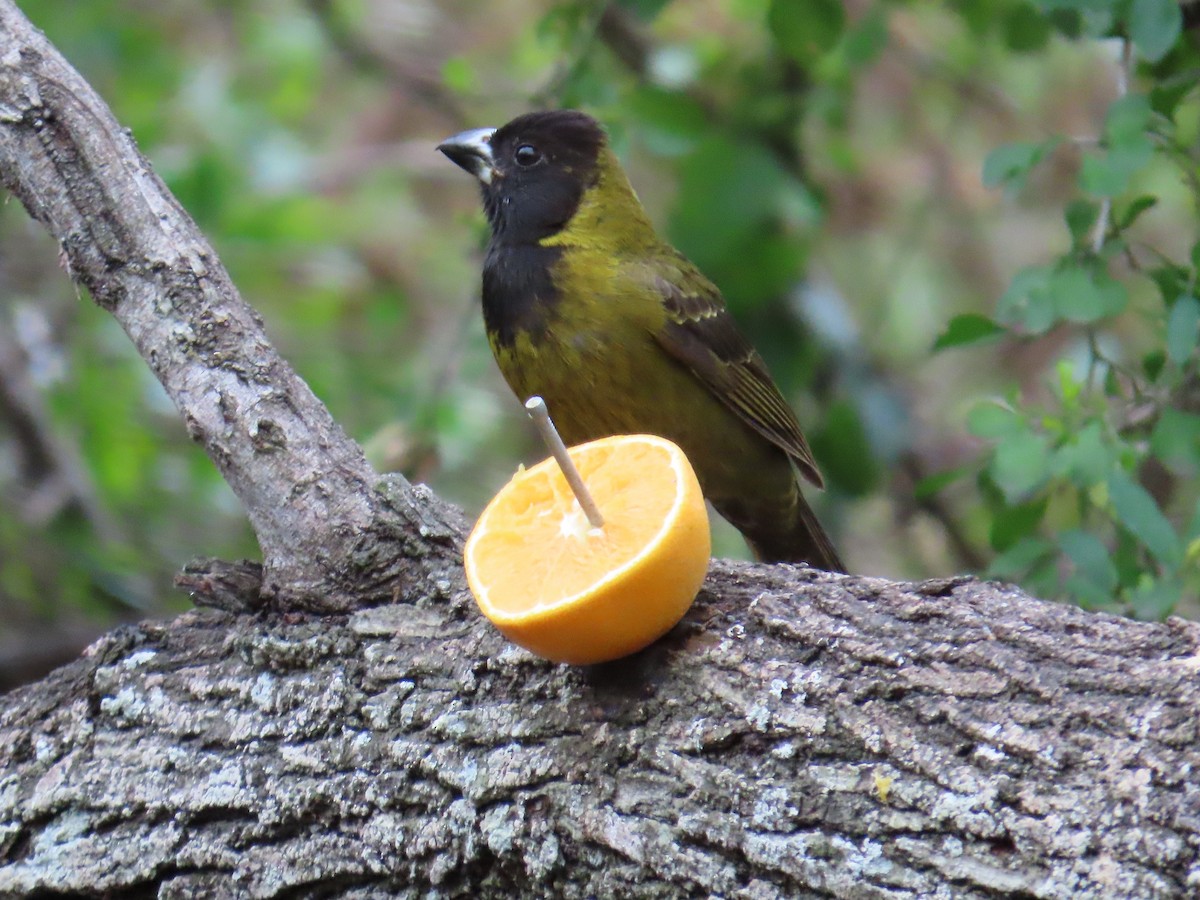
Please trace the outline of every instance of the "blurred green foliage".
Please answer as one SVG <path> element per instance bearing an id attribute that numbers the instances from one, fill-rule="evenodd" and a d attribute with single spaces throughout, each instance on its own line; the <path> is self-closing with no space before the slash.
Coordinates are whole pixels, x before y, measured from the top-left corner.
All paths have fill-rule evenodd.
<path id="1" fill-rule="evenodd" d="M 976 480 L 990 517 L 990 543 L 998 554 L 988 565 L 990 575 L 1020 581 L 1037 593 L 1157 619 L 1175 610 L 1182 600 L 1200 595 L 1200 496 L 1196 478 L 1200 456 L 1196 353 L 1200 316 L 1196 282 L 1200 253 L 1195 215 L 1198 200 L 1195 97 L 1200 59 L 1194 41 L 1183 36 L 1181 7 L 1165 0 L 1128 3 L 1059 1 L 1047 6 L 1054 29 L 1082 40 L 1109 38 L 1117 54 L 1118 88 L 1094 140 L 1084 141 L 1074 189 L 1063 205 L 1064 250 L 1018 272 L 997 304 L 994 318 L 963 314 L 952 320 L 937 347 L 965 346 L 1002 338 L 1028 343 L 1056 334 L 1069 336 L 1071 351 L 1060 358 L 1042 396 L 1033 398 L 1011 388 L 1002 399 L 979 404 L 968 415 L 968 430 L 993 444 L 983 455 Z M 1005 143 L 991 152 L 983 166 L 984 185 L 1020 192 L 1071 135 L 1058 132 L 1040 140 Z M 1165 202 L 1184 205 L 1190 214 L 1169 242 L 1149 239 L 1138 223 Z"/>
<path id="2" fill-rule="evenodd" d="M 476 297 L 484 229 L 473 185 L 432 148 L 462 126 L 495 125 L 536 105 L 582 106 L 605 121 L 653 218 L 719 286 L 799 413 L 831 486 L 814 501 L 854 570 L 905 578 L 972 569 L 1019 581 L 1038 594 L 1150 616 L 1196 610 L 1200 435 L 1196 366 L 1197 42 L 1171 0 L 972 0 L 963 4 L 813 0 L 625 0 L 618 2 L 326 0 L 211 3 L 23 0 L 22 8 L 102 94 L 203 230 L 285 354 L 381 469 L 399 469 L 476 512 L 519 462 L 540 456 L 519 408 L 499 379 L 484 342 Z M 38 425 L 64 452 L 43 460 L 15 413 L 0 414 L 0 606 L 14 631 L 87 611 L 119 616 L 165 611 L 171 575 L 193 555 L 255 555 L 244 516 L 113 322 L 77 295 L 58 265 L 57 250 L 15 203 L 0 209 L 0 329 L 20 351 Z M 56 505 L 33 502 L 55 479 L 67 486 Z M 719 553 L 745 553 L 732 531 L 720 532 Z"/>

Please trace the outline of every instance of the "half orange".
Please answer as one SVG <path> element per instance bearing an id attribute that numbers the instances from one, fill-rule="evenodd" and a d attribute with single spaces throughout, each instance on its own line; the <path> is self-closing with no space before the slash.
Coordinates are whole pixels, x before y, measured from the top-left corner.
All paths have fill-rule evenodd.
<path id="1" fill-rule="evenodd" d="M 671 629 L 690 607 L 704 579 L 711 551 L 707 512 L 697 479 L 683 451 L 666 439 L 647 435 L 617 435 L 581 445 L 568 450 L 605 521 L 601 528 L 592 528 L 553 458 L 516 474 L 486 507 L 464 547 L 467 580 L 482 612 L 511 640 L 543 657 L 558 662 L 589 664 L 615 659 L 643 648 Z"/>

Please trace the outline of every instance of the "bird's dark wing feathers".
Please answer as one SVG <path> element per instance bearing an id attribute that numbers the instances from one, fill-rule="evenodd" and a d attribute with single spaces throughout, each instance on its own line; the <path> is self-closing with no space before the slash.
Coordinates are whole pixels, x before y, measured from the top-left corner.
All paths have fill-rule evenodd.
<path id="1" fill-rule="evenodd" d="M 655 337 L 666 352 L 693 372 L 707 388 L 755 430 L 785 451 L 808 480 L 818 487 L 823 487 L 823 481 L 794 413 L 772 380 L 761 358 L 738 329 L 714 285 L 701 275 L 686 259 L 682 255 L 657 259 L 647 274 L 662 298 L 668 317 L 668 323 Z"/>

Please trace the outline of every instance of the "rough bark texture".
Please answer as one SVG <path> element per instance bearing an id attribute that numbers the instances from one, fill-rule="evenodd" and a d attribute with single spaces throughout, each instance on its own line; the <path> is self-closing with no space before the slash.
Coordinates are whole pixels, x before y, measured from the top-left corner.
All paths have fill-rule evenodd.
<path id="1" fill-rule="evenodd" d="M 59 242 L 70 275 L 121 323 L 176 405 L 191 436 L 204 447 L 247 510 L 265 559 L 265 593 L 280 605 L 345 611 L 364 599 L 377 601 L 390 595 L 395 574 L 421 564 L 396 565 L 414 543 L 381 548 L 379 537 L 404 532 L 404 522 L 417 518 L 454 520 L 454 513 L 430 498 L 407 496 L 408 485 L 397 478 L 385 503 L 371 488 L 377 479 L 360 451 L 267 340 L 259 316 L 244 303 L 206 240 L 138 151 L 131 135 L 118 125 L 107 106 L 9 0 L 0 0 L 0 180 Z"/>
<path id="2" fill-rule="evenodd" d="M 416 606 L 383 606 L 344 618 L 268 620 L 208 611 L 112 634 L 50 680 L 10 695 L 0 726 L 0 895 L 40 892 L 162 896 L 785 897 L 1185 897 L 1200 893 L 1200 789 L 1197 785 L 1200 629 L 1191 623 L 1144 624 L 1035 601 L 1013 590 L 966 580 L 906 585 L 802 569 L 718 563 L 696 608 L 665 641 L 632 659 L 590 669 L 551 666 L 505 644 L 476 614 L 460 581 Z"/>

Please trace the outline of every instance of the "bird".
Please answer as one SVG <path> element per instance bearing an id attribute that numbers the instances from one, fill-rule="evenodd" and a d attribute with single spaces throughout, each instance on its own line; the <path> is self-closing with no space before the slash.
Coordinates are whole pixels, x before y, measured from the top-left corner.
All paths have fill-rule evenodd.
<path id="1" fill-rule="evenodd" d="M 614 434 L 647 433 L 667 438 L 683 448 L 712 507 L 741 532 L 758 561 L 802 562 L 827 571 L 846 572 L 844 563 L 801 492 L 797 472 L 819 489 L 824 482 L 796 417 L 772 379 L 762 359 L 736 325 L 718 288 L 678 251 L 659 237 L 597 119 L 579 110 L 547 110 L 522 114 L 499 128 L 472 128 L 444 140 L 436 149 L 478 180 L 490 235 L 482 269 L 482 312 L 489 343 L 503 377 L 520 400 L 542 395 L 565 442 L 574 445 Z"/>

